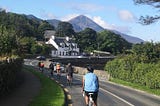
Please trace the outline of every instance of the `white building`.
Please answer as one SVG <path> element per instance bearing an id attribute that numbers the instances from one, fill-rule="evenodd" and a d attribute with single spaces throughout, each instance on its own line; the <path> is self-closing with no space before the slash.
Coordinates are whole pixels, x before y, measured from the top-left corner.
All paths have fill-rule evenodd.
<path id="1" fill-rule="evenodd" d="M 75 41 L 68 37 L 58 37 L 54 36 L 55 32 L 53 31 L 46 31 L 45 33 L 45 37 L 47 41 L 46 40 L 46 44 L 49 44 L 53 46 L 51 53 L 52 58 L 53 57 L 57 57 L 70 56 L 75 56 L 79 55 L 79 49 L 77 45 L 77 43 L 73 42 Z"/>

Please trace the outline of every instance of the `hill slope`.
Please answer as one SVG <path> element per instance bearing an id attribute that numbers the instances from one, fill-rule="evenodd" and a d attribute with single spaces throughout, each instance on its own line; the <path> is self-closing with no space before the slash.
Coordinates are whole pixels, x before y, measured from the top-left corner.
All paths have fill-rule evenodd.
<path id="1" fill-rule="evenodd" d="M 68 21 L 70 23 L 71 23 L 75 31 L 75 32 L 79 32 L 85 29 L 86 28 L 90 28 L 98 32 L 105 30 L 107 30 L 109 29 L 105 29 L 99 25 L 89 18 L 83 15 L 79 15 L 81 16 L 78 16 Z M 114 30 L 110 30 L 111 31 L 121 36 L 126 40 L 131 43 L 140 43 L 145 41 L 141 39 L 140 38 L 128 35 Z M 48 22 L 52 25 L 56 27 L 57 27 L 58 23 L 62 21 L 54 19 L 52 20 L 47 20 L 47 22 Z"/>

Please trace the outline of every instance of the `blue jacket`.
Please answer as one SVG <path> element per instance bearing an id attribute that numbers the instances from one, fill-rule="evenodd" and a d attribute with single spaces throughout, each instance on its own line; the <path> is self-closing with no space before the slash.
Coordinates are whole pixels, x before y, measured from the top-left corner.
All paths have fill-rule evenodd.
<path id="1" fill-rule="evenodd" d="M 91 73 L 87 73 L 84 77 L 85 81 L 84 82 L 84 90 L 90 92 L 98 92 L 99 86 L 98 78 L 95 74 L 90 72 Z"/>

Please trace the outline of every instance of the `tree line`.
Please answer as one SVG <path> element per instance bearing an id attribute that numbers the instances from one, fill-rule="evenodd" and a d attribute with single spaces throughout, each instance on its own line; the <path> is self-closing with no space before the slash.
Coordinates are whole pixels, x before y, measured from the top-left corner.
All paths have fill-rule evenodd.
<path id="1" fill-rule="evenodd" d="M 89 53 L 93 51 L 94 50 L 100 50 L 110 52 L 114 54 L 118 54 L 130 48 L 132 44 L 128 42 L 119 35 L 117 35 L 114 33 L 107 30 L 105 30 L 101 32 L 96 32 L 95 30 L 88 28 L 80 32 L 75 32 L 72 25 L 70 23 L 66 22 L 61 22 L 59 23 L 57 29 L 53 26 L 52 26 L 46 21 L 33 18 L 29 19 L 26 15 L 17 14 L 8 12 L 2 9 L 0 9 L 0 46 L 1 50 L 2 50 L 0 54 L 15 54 L 19 55 L 24 54 L 49 54 L 51 50 L 50 46 L 44 44 L 45 40 L 44 34 L 45 30 L 55 30 L 56 32 L 56 36 L 62 37 L 69 36 L 67 37 L 72 37 L 78 45 L 81 51 L 81 52 L 85 52 Z M 36 42 L 39 41 L 43 42 L 41 45 Z"/>
<path id="2" fill-rule="evenodd" d="M 9 55 L 14 54 L 18 55 L 27 54 L 34 54 L 39 53 L 48 54 L 48 49 L 49 47 L 45 45 L 39 45 L 38 46 L 37 41 L 43 41 L 44 39 L 43 34 L 44 36 L 44 31 L 47 29 L 54 30 L 54 27 L 49 24 L 45 21 L 33 19 L 28 19 L 26 15 L 22 15 L 14 13 L 6 12 L 5 10 L 1 9 L 0 10 L 0 48 L 1 50 L 0 55 Z"/>

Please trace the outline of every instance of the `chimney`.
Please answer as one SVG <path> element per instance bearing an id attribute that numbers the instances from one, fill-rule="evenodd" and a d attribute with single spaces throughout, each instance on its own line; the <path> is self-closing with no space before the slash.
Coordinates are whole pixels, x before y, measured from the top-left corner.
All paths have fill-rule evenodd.
<path id="1" fill-rule="evenodd" d="M 55 36 L 51 36 L 51 39 L 54 40 L 55 38 Z"/>
<path id="2" fill-rule="evenodd" d="M 67 35 L 66 40 L 69 41 L 69 37 Z"/>

